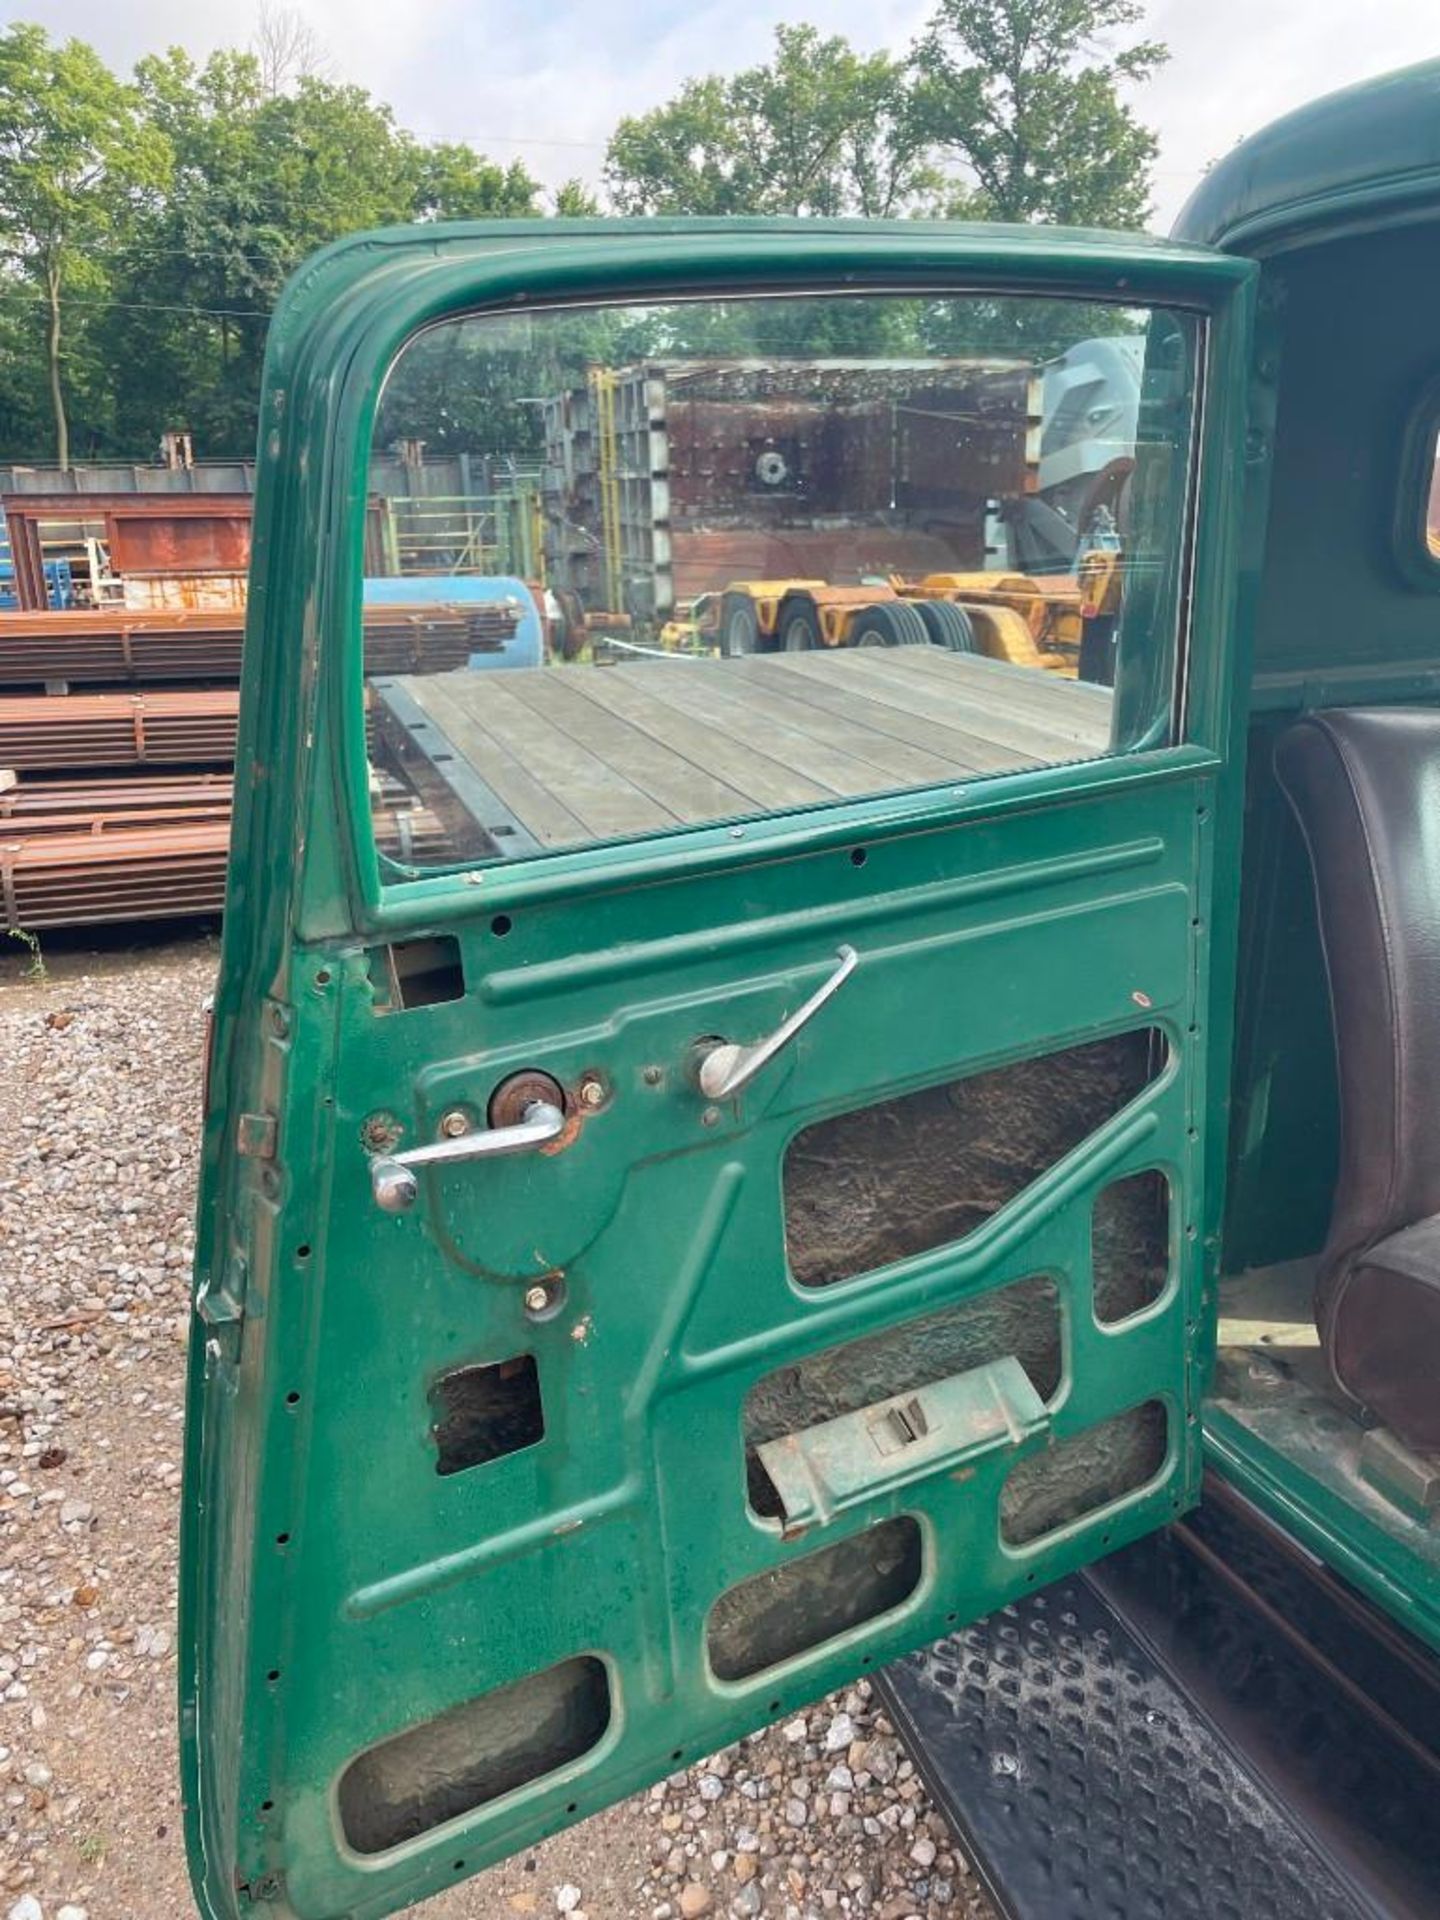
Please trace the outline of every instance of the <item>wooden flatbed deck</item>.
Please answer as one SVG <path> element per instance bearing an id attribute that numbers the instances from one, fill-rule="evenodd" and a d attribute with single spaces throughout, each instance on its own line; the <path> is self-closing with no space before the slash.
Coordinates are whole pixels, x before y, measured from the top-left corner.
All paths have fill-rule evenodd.
<path id="1" fill-rule="evenodd" d="M 1096 757 L 1110 747 L 1111 694 L 1105 689 L 928 645 L 767 655 L 725 660 L 692 658 L 374 679 L 376 747 L 398 762 L 457 843 L 457 856 L 516 855 L 1039 765 Z"/>

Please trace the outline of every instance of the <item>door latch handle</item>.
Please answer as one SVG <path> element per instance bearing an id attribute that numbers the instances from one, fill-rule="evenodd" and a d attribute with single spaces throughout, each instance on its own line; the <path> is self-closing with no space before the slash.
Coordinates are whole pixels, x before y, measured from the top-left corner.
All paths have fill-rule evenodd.
<path id="1" fill-rule="evenodd" d="M 414 1204 L 419 1187 L 412 1169 L 529 1152 L 559 1138 L 567 1122 L 561 1108 L 545 1100 L 536 1100 L 525 1107 L 518 1125 L 481 1129 L 396 1153 L 372 1156 L 369 1164 L 373 1195 L 381 1209 L 395 1213 L 407 1211 Z"/>
<path id="2" fill-rule="evenodd" d="M 723 1042 L 711 1046 L 699 1063 L 698 1078 L 701 1091 L 712 1101 L 724 1100 L 738 1093 L 777 1053 L 781 1051 L 839 989 L 859 964 L 858 952 L 844 944 L 836 950 L 840 965 L 811 997 L 768 1036 L 747 1046 Z"/>

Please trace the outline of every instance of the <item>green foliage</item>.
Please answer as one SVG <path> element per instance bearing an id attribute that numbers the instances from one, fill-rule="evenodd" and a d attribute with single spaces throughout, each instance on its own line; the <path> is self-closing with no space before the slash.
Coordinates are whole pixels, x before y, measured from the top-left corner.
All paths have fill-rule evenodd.
<path id="1" fill-rule="evenodd" d="M 813 26 L 777 26 L 774 61 L 724 79 L 714 76 L 688 81 L 670 104 L 620 122 L 607 151 L 604 179 L 617 211 L 633 214 L 892 215 L 910 211 L 939 186 L 912 115 L 904 67 L 886 54 L 858 55 L 842 36 L 823 37 Z"/>
<path id="2" fill-rule="evenodd" d="M 167 427 L 189 427 L 204 458 L 250 455 L 267 321 L 284 280 L 312 250 L 347 232 L 395 222 L 539 215 L 591 217 L 603 209 L 585 183 L 570 179 L 547 197 L 521 162 L 496 163 L 463 143 L 421 144 L 363 89 L 335 81 L 298 16 L 263 10 L 257 51 L 221 50 L 200 63 L 178 48 L 144 59 L 124 82 L 83 42 L 53 42 L 38 24 L 0 30 L 0 458 L 96 456 L 146 457 Z M 609 207 L 626 214 L 933 215 L 1134 225 L 1143 220 L 1155 143 L 1122 96 L 1164 58 L 1163 48 L 1133 39 L 1139 0 L 943 0 L 909 56 L 863 52 L 804 23 L 778 26 L 771 59 L 730 76 L 691 79 L 670 102 L 618 124 L 603 174 Z M 411 368 L 389 405 L 396 436 L 413 431 L 437 451 L 508 444 L 522 455 L 537 446 L 538 421 L 519 384 L 477 360 L 473 400 L 439 406 L 439 342 Z M 774 350 L 843 353 L 938 348 L 923 311 L 830 304 L 804 322 L 805 339 Z M 732 308 L 707 320 L 715 352 L 742 351 L 748 319 Z M 664 350 L 631 321 L 633 354 Z M 601 359 L 620 353 L 609 332 L 591 343 Z"/>
<path id="3" fill-rule="evenodd" d="M 503 168 L 464 144 L 448 143 L 427 147 L 411 146 L 409 154 L 410 187 L 403 217 L 419 220 L 521 217 L 537 214 L 538 186 L 518 160 Z"/>
<path id="4" fill-rule="evenodd" d="M 396 126 L 391 111 L 359 89 L 305 73 L 284 94 L 270 91 L 254 56 L 222 51 L 198 68 L 184 53 L 173 52 L 141 64 L 137 76 L 153 121 L 163 130 L 175 157 L 171 191 L 137 232 L 125 279 L 128 298 L 112 315 L 118 432 L 129 444 L 145 445 L 167 424 L 187 424 L 206 454 L 245 456 L 251 449 L 266 322 L 285 278 L 315 249 L 343 233 L 404 221 L 536 213 L 539 188 L 518 162 L 503 168 L 463 145 L 422 146 Z"/>
<path id="5" fill-rule="evenodd" d="M 165 143 L 142 117 L 138 92 L 116 80 L 92 48 L 75 39 L 53 45 L 41 27 L 19 23 L 0 33 L 0 252 L 9 269 L 8 295 L 31 299 L 37 329 L 43 329 L 45 367 L 58 462 L 69 464 L 69 429 L 66 396 L 66 325 L 72 293 L 78 300 L 102 298 L 106 287 L 105 244 L 165 182 L 169 162 Z"/>
<path id="6" fill-rule="evenodd" d="M 958 161 L 965 177 L 960 210 L 969 216 L 1022 222 L 1041 219 L 1082 226 L 1139 227 L 1149 211 L 1148 175 L 1157 143 L 1120 96 L 1124 85 L 1145 80 L 1168 56 L 1159 43 L 1139 42 L 1105 51 L 1113 38 L 1138 24 L 1145 11 L 1137 0 L 943 0 L 913 54 L 913 113 L 937 149 Z"/>
<path id="7" fill-rule="evenodd" d="M 732 76 L 692 79 L 668 104 L 621 122 L 608 148 L 604 179 L 617 211 L 642 214 L 943 215 L 1130 227 L 1143 225 L 1156 142 L 1122 97 L 1124 87 L 1145 80 L 1166 57 L 1165 48 L 1148 41 L 1111 46 L 1143 17 L 1138 0 L 943 0 L 907 60 L 857 54 L 842 37 L 822 37 L 812 26 L 780 26 L 771 63 Z"/>

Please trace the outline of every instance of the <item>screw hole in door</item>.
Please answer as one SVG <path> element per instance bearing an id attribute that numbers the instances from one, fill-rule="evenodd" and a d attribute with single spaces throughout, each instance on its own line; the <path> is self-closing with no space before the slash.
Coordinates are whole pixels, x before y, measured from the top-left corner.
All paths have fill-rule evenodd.
<path id="1" fill-rule="evenodd" d="M 511 916 L 502 913 L 494 916 L 490 923 L 490 930 L 495 937 L 503 937 L 509 934 L 512 929 L 513 923 Z"/>
<path id="2" fill-rule="evenodd" d="M 858 868 L 865 865 L 868 857 L 867 850 L 861 846 L 851 850 L 849 858 L 852 865 Z"/>

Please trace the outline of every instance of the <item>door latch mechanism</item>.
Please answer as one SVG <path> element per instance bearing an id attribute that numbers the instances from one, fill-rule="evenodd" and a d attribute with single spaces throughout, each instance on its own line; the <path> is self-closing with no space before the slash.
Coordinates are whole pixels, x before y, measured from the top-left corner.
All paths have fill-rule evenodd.
<path id="1" fill-rule="evenodd" d="M 780 1052 L 838 990 L 860 962 L 857 951 L 846 944 L 837 948 L 838 967 L 813 995 L 768 1036 L 747 1046 L 722 1041 L 711 1045 L 699 1062 L 698 1079 L 701 1092 L 713 1102 L 728 1099 L 740 1091 L 776 1054 Z"/>

